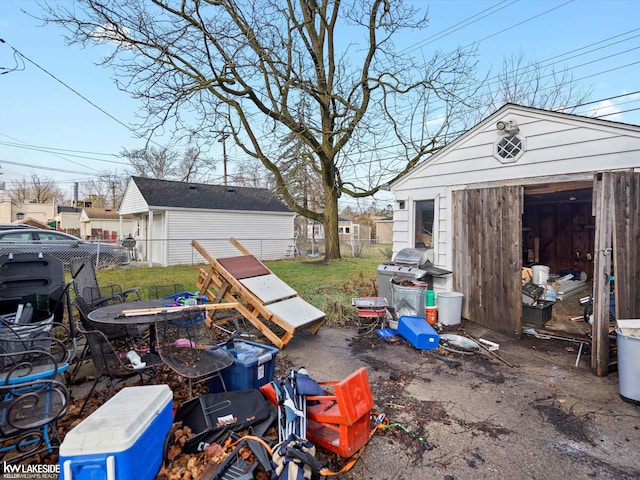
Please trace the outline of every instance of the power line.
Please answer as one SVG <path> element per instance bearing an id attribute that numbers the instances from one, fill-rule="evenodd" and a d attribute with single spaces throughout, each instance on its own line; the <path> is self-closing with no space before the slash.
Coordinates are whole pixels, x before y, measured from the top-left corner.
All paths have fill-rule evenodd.
<path id="1" fill-rule="evenodd" d="M 36 67 L 82 99 L 101 112 L 116 122 L 137 135 L 134 129 L 111 114 L 99 106 L 65 82 L 25 55 L 3 39 L 0 37 L 0 43 L 6 43 L 16 54 Z"/>
<path id="2" fill-rule="evenodd" d="M 36 151 L 46 153 L 50 153 L 58 155 L 57 151 L 65 152 L 65 156 L 67 156 L 84 159 L 120 165 L 130 166 L 130 163 L 126 162 L 121 162 L 100 158 L 91 157 L 69 153 L 74 150 L 67 150 L 50 147 L 42 147 L 33 145 L 4 142 L 0 141 L 0 145 Z M 62 158 L 72 163 L 76 163 L 68 159 L 69 158 Z M 110 155 L 115 156 L 114 154 L 101 154 L 104 155 Z M 80 166 L 87 166 L 82 164 L 76 164 Z"/>
<path id="3" fill-rule="evenodd" d="M 45 170 L 58 172 L 63 173 L 73 173 L 81 175 L 96 176 L 96 172 L 82 172 L 75 170 L 70 170 L 51 167 L 37 166 L 27 164 L 19 162 L 16 162 L 5 160 L 0 159 L 0 164 L 6 164 L 31 168 L 38 170 Z"/>
<path id="4" fill-rule="evenodd" d="M 462 20 L 461 21 L 434 34 L 421 41 L 402 50 L 400 52 L 412 51 L 432 43 L 437 40 L 439 40 L 463 28 L 473 24 L 510 6 L 519 0 L 513 0 L 507 5 L 502 5 L 506 2 L 499 2 L 473 15 Z"/>
<path id="5" fill-rule="evenodd" d="M 0 133 L 0 135 L 14 140 L 19 143 L 12 145 L 19 146 L 24 145 L 40 149 L 43 149 L 60 152 L 70 152 L 78 154 L 94 155 L 111 156 L 117 157 L 117 155 L 112 153 L 96 152 L 71 149 L 66 149 L 55 147 L 47 147 L 32 145 L 27 144 L 16 139 L 8 135 Z M 7 143 L 9 145 L 13 144 Z"/>

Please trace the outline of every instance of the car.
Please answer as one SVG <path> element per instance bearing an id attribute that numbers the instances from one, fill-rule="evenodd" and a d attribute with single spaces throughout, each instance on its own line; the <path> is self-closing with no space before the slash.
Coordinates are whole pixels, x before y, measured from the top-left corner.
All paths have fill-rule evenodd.
<path id="1" fill-rule="evenodd" d="M 68 234 L 58 231 L 33 228 L 19 228 L 10 230 L 0 230 L 0 255 L 6 255 L 12 253 L 47 253 L 60 259 L 67 269 L 71 257 L 88 256 L 101 267 L 112 265 L 125 265 L 129 263 L 129 252 L 124 248 L 106 243 L 90 242 Z"/>

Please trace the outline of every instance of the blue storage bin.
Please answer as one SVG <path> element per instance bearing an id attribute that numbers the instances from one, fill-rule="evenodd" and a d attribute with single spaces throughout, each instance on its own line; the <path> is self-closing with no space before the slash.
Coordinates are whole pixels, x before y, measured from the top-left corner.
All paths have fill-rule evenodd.
<path id="1" fill-rule="evenodd" d="M 125 387 L 89 416 L 67 433 L 59 449 L 60 480 L 93 480 L 97 479 L 140 480 L 154 480 L 162 464 L 164 443 L 173 421 L 173 393 L 167 385 L 148 385 L 142 386 Z"/>
<path id="2" fill-rule="evenodd" d="M 439 335 L 427 321 L 425 317 L 413 316 L 402 316 L 399 318 L 398 333 L 408 341 L 412 345 L 416 348 L 422 350 L 436 349 L 439 345 Z"/>
<path id="3" fill-rule="evenodd" d="M 221 371 L 227 391 L 251 389 L 257 389 L 274 379 L 276 357 L 279 351 L 277 348 L 240 339 L 233 339 L 220 345 L 234 355 L 234 363 Z M 215 377 L 209 381 L 209 392 L 213 393 L 223 391 L 219 378 Z"/>
<path id="4" fill-rule="evenodd" d="M 187 299 L 196 298 L 198 303 L 204 303 L 208 300 L 206 296 L 201 298 L 198 294 L 190 292 L 182 292 L 180 293 L 164 297 L 163 296 L 163 300 L 171 301 L 171 304 L 175 304 L 177 302 L 181 299 Z"/>

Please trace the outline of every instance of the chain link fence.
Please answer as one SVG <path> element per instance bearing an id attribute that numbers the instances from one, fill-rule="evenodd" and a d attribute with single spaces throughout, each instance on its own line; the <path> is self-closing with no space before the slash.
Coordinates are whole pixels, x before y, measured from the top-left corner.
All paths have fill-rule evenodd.
<path id="1" fill-rule="evenodd" d="M 69 262 L 71 258 L 89 256 L 98 268 L 129 265 L 131 259 L 129 251 L 119 244 L 106 243 L 101 241 L 72 240 L 66 241 L 6 241 L 0 240 L 0 255 L 5 256 L 13 254 L 49 254 L 60 259 L 63 263 L 65 269 L 69 270 Z"/>
<path id="2" fill-rule="evenodd" d="M 64 242 L 60 241 L 45 242 L 41 241 L 13 241 L 7 242 L 0 240 L 0 255 L 28 253 L 32 254 L 45 253 L 50 254 L 60 259 L 67 270 L 71 257 L 90 256 L 97 268 L 115 268 L 127 266 L 132 263 L 147 263 L 153 265 L 196 265 L 208 262 L 193 246 L 191 238 L 136 239 L 132 238 L 125 238 L 115 244 L 99 240 L 92 241 L 79 239 Z M 302 258 L 322 258 L 324 254 L 324 244 L 322 240 L 285 238 L 239 238 L 237 243 L 261 261 Z M 199 244 L 214 258 L 223 258 L 244 255 L 226 236 L 225 238 L 196 238 Z M 342 256 L 357 257 L 366 255 L 367 250 L 378 248 L 374 239 L 373 240 L 341 241 L 340 246 Z"/>

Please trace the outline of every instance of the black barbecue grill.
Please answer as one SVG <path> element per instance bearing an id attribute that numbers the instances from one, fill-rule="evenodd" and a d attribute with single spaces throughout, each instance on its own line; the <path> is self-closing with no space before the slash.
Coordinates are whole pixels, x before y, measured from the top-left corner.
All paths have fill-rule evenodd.
<path id="1" fill-rule="evenodd" d="M 433 277 L 443 276 L 453 272 L 440 268 L 433 265 L 434 257 L 434 253 L 433 249 L 427 248 L 404 248 L 397 252 L 392 262 L 380 264 L 378 268 L 378 296 L 386 298 L 390 305 L 392 304 L 392 283 L 401 283 L 406 281 L 410 281 L 426 283 L 431 289 L 433 286 Z"/>
<path id="2" fill-rule="evenodd" d="M 56 321 L 61 321 L 64 309 L 64 271 L 62 261 L 48 254 L 24 253 L 26 254 L 16 254 L 0 255 L 0 314 L 15 313 L 18 306 L 27 296 L 34 296 L 38 302 L 42 299 L 47 302 L 47 306 L 56 316 Z"/>

